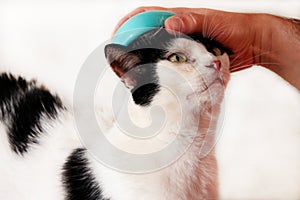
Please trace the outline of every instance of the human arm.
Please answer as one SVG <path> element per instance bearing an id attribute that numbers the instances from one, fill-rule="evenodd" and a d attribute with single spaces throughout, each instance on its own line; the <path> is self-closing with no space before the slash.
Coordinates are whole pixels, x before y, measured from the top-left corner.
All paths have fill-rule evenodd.
<path id="1" fill-rule="evenodd" d="M 210 38 L 214 39 L 219 42 L 232 51 L 232 55 L 230 55 L 231 67 L 232 72 L 244 69 L 250 67 L 255 64 L 261 65 L 273 71 L 300 90 L 300 24 L 298 20 L 290 19 L 268 14 L 242 13 L 227 12 L 208 9 L 196 8 L 173 8 L 151 7 L 143 7 L 135 10 L 121 20 L 116 29 L 129 18 L 141 12 L 152 10 L 164 10 L 176 13 L 176 15 L 166 20 L 165 25 L 166 29 L 170 31 L 178 31 L 187 34 L 193 34 L 198 33 Z"/>

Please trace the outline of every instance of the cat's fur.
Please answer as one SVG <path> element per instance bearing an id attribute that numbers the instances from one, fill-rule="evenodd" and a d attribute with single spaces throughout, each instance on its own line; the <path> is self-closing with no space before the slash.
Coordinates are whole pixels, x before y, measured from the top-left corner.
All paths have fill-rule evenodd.
<path id="1" fill-rule="evenodd" d="M 105 47 L 105 51 L 108 61 L 112 68 L 128 88 L 132 95 L 132 100 L 129 106 L 130 119 L 136 124 L 146 124 L 149 120 L 147 114 L 152 105 L 159 105 L 165 110 L 166 124 L 158 136 L 152 139 L 137 142 L 122 133 L 118 128 L 117 124 L 112 124 L 105 134 L 107 138 L 120 148 L 133 152 L 147 152 L 160 149 L 170 142 L 174 136 L 174 130 L 178 130 L 178 123 L 186 130 L 197 130 L 195 139 L 189 131 L 177 133 L 176 137 L 180 137 L 182 142 L 178 146 L 191 142 L 190 146 L 178 160 L 166 167 L 158 171 L 144 174 L 131 174 L 119 172 L 97 162 L 81 144 L 76 134 L 73 114 L 67 104 L 47 89 L 33 81 L 29 82 L 22 78 L 3 73 L 0 77 L 0 188 L 0 199 L 85 199 L 89 200 L 104 199 L 121 200 L 144 199 L 214 199 L 218 197 L 217 165 L 213 149 L 204 149 L 213 146 L 218 113 L 223 96 L 224 89 L 229 79 L 229 62 L 228 57 L 219 44 L 199 36 L 171 35 L 163 29 L 157 29 L 146 33 L 135 40 L 127 47 L 112 44 Z M 188 58 L 187 62 L 179 63 L 169 62 L 168 55 L 179 52 L 184 53 Z M 185 82 L 168 73 L 169 69 L 184 77 Z M 179 108 L 184 108 L 185 116 L 181 116 L 182 112 Z M 216 63 L 222 67 L 217 69 Z M 171 92 L 176 90 L 176 96 Z M 176 99 L 180 98 L 180 105 Z"/>

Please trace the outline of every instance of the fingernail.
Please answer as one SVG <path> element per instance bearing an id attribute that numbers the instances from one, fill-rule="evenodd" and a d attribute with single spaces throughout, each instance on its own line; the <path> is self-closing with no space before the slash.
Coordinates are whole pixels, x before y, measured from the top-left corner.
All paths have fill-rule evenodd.
<path id="1" fill-rule="evenodd" d="M 182 30 L 183 26 L 184 26 L 183 22 L 181 18 L 174 16 L 176 17 L 172 17 L 166 20 L 166 28 L 172 30 L 178 31 Z"/>

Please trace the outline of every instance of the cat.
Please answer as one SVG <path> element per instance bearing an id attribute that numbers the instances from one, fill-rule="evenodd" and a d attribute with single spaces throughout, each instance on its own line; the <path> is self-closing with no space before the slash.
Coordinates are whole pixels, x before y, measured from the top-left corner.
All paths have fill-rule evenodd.
<path id="1" fill-rule="evenodd" d="M 218 169 L 213 147 L 215 140 L 214 136 L 220 107 L 222 101 L 225 88 L 229 80 L 229 51 L 216 42 L 198 35 L 169 34 L 163 27 L 146 32 L 127 46 L 115 44 L 108 44 L 105 48 L 104 53 L 111 68 L 115 74 L 123 83 L 131 97 L 128 104 L 128 110 L 130 118 L 134 124 L 144 126 L 149 124 L 149 112 L 153 106 L 159 106 L 165 111 L 165 125 L 155 137 L 137 142 L 134 138 L 129 137 L 120 131 L 116 122 L 112 120 L 105 133 L 106 138 L 120 148 L 133 153 L 146 153 L 164 148 L 176 137 L 180 138 L 174 151 L 185 150 L 182 155 L 167 166 L 151 172 L 138 174 L 121 172 L 97 161 L 82 144 L 76 132 L 74 114 L 70 106 L 57 95 L 35 81 L 28 81 L 23 78 L 6 73 L 0 75 L 0 191 L 0 199 L 63 199 L 74 200 L 78 199 L 99 200 L 166 199 L 218 199 Z M 106 120 L 111 117 L 100 111 L 99 118 Z M 160 162 L 162 158 L 158 158 L 152 162 Z M 109 155 L 110 152 L 102 152 Z"/>

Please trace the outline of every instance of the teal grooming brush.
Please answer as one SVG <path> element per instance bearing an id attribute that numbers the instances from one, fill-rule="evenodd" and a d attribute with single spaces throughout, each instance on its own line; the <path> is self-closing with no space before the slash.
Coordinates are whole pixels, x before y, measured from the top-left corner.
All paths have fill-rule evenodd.
<path id="1" fill-rule="evenodd" d="M 113 44 L 119 44 L 124 46 L 128 46 L 131 42 L 144 33 L 152 29 L 157 28 L 165 26 L 164 25 L 165 20 L 170 17 L 175 15 L 175 14 L 171 12 L 161 11 L 150 11 L 146 12 L 140 13 L 132 17 L 125 22 L 117 31 L 112 41 Z"/>

